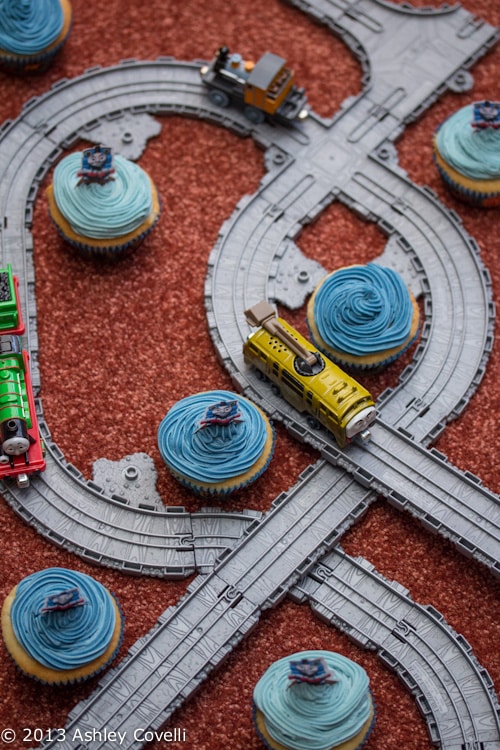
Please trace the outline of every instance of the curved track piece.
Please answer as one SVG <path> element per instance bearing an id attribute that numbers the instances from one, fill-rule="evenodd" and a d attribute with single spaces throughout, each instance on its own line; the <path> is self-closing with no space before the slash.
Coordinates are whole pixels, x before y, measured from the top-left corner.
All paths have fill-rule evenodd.
<path id="1" fill-rule="evenodd" d="M 500 708 L 490 676 L 477 662 L 468 643 L 450 627 L 433 607 L 416 604 L 401 585 L 387 580 L 375 571 L 372 565 L 362 558 L 353 559 L 338 549 L 326 556 L 292 592 L 295 601 L 308 600 L 313 610 L 322 620 L 339 628 L 361 647 L 376 650 L 381 661 L 395 672 L 415 697 L 419 708 L 427 723 L 431 740 L 443 750 L 460 750 L 464 747 L 492 749 L 497 746 L 500 721 Z"/>

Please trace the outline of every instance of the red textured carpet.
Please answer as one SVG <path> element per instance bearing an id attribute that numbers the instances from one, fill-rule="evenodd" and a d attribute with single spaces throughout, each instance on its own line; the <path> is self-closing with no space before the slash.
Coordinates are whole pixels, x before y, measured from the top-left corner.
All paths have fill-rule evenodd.
<path id="1" fill-rule="evenodd" d="M 253 193 L 264 173 L 263 154 L 252 142 L 206 124 L 174 117 L 162 119 L 162 134 L 150 142 L 139 163 L 151 174 L 162 196 L 163 214 L 159 225 L 134 255 L 115 266 L 100 266 L 69 254 L 49 221 L 43 190 L 37 200 L 33 226 L 43 405 L 47 423 L 65 456 L 90 479 L 92 463 L 99 457 L 114 459 L 141 450 L 153 455 L 159 471 L 159 488 L 165 503 L 195 510 L 202 505 L 163 470 L 156 446 L 156 430 L 161 419 L 176 400 L 199 390 L 231 387 L 230 380 L 217 362 L 206 327 L 203 294 L 206 262 L 220 227 L 243 195 Z M 151 59 L 168 54 L 184 60 L 209 59 L 222 42 L 254 59 L 268 49 L 282 55 L 293 65 L 314 109 L 324 116 L 332 115 L 346 97 L 361 91 L 361 66 L 341 42 L 296 10 L 279 1 L 194 0 L 176 1 L 73 0 L 73 32 L 60 57 L 45 75 L 20 79 L 0 72 L 0 122 L 18 115 L 25 101 L 48 90 L 53 81 L 76 76 L 93 65 L 107 66 L 126 58 Z M 425 750 L 432 746 L 416 705 L 397 678 L 381 666 L 374 655 L 355 648 L 343 635 L 317 621 L 308 609 L 286 602 L 263 616 L 260 625 L 177 714 L 171 724 L 186 730 L 185 750 L 255 749 L 262 747 L 252 728 L 250 703 L 253 685 L 272 660 L 306 647 L 340 651 L 359 662 L 368 670 L 378 708 L 378 720 L 366 750 Z M 476 657 L 500 686 L 500 611 L 498 587 L 485 569 L 380 500 L 342 542 L 347 552 L 368 558 L 382 574 L 407 586 L 416 602 L 433 605 L 471 644 Z M 115 592 L 127 617 L 123 653 L 152 626 L 161 612 L 177 601 L 189 583 L 139 579 L 89 565 L 43 540 L 0 501 L 1 554 L 0 559 L 0 597 L 4 597 L 22 577 L 47 566 L 69 566 L 93 575 Z M 457 203 L 444 191 L 431 159 L 431 134 L 448 113 L 475 99 L 498 99 L 500 52 L 497 48 L 474 67 L 475 90 L 465 95 L 447 94 L 404 134 L 397 144 L 401 163 L 416 183 L 430 185 L 462 218 L 466 229 L 478 241 L 498 298 L 500 291 L 500 211 L 481 212 Z M 479 476 L 492 490 L 500 491 L 497 459 L 500 347 L 496 342 L 483 383 L 462 417 L 447 428 L 436 446 L 456 465 Z M 42 687 L 19 674 L 0 645 L 0 728 L 13 727 L 19 734 L 15 749 L 36 745 L 22 742 L 23 730 L 63 726 L 71 706 L 89 694 L 96 682 L 65 689 Z M 329 268 L 375 258 L 385 246 L 385 236 L 335 203 L 298 240 L 303 250 Z M 229 508 L 266 510 L 275 496 L 289 487 L 316 455 L 278 430 L 277 454 L 266 474 L 254 486 L 230 500 Z M 380 376 L 370 376 L 366 382 L 375 395 L 394 383 L 411 354 Z M 488 0 L 468 0 L 465 7 L 500 27 L 500 6 Z M 173 743 L 157 742 L 152 748 L 171 748 Z"/>

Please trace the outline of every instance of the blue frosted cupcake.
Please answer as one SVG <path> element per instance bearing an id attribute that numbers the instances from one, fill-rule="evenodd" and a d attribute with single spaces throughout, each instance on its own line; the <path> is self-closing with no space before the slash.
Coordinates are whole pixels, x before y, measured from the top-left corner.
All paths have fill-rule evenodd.
<path id="1" fill-rule="evenodd" d="M 47 189 L 50 215 L 62 237 L 83 255 L 111 258 L 118 258 L 136 248 L 154 227 L 160 216 L 160 199 L 156 188 L 150 177 L 141 167 L 119 155 L 113 156 L 113 168 L 108 170 L 107 179 L 87 180 L 81 177 L 85 170 L 81 169 L 87 152 L 106 151 L 105 147 L 95 147 L 81 152 L 73 153 L 63 159 L 55 168 L 52 184 Z"/>
<path id="2" fill-rule="evenodd" d="M 182 483 L 200 495 L 225 495 L 245 486 L 259 477 L 267 467 L 274 451 L 274 432 L 269 421 L 260 409 L 247 399 L 228 391 L 215 390 L 200 393 L 187 397 L 174 404 L 160 424 L 158 432 L 158 443 L 161 456 L 172 474 Z"/>
<path id="3" fill-rule="evenodd" d="M 339 654 L 327 651 L 303 651 L 281 659 L 272 664 L 258 682 L 253 693 L 254 721 L 257 733 L 266 746 L 272 750 L 355 750 L 363 745 L 370 733 L 375 720 L 375 712 L 370 690 L 368 675 L 361 666 Z"/>
<path id="4" fill-rule="evenodd" d="M 69 0 L 0 0 L 0 65 L 9 70 L 16 72 L 37 72 L 45 70 L 65 42 L 70 32 L 72 13 Z"/>
<path id="5" fill-rule="evenodd" d="M 49 568 L 25 577 L 8 595 L 3 605 L 1 619 L 3 636 L 7 650 L 21 671 L 31 677 L 48 684 L 66 684 L 84 680 L 104 669 L 115 655 L 121 643 L 123 628 L 122 616 L 117 602 L 104 586 L 89 576 L 65 568 Z"/>
<path id="6" fill-rule="evenodd" d="M 376 368 L 386 365 L 398 358 L 415 341 L 419 328 L 419 310 L 415 298 L 401 277 L 391 269 L 370 263 L 365 266 L 355 265 L 342 268 L 326 276 L 318 286 L 308 302 L 307 321 L 314 343 L 331 359 L 341 364 L 361 369 Z"/>
<path id="7" fill-rule="evenodd" d="M 454 196 L 465 202 L 478 207 L 496 207 L 500 205 L 500 103 L 496 102 L 482 101 L 463 107 L 444 121 L 437 131 L 433 139 L 434 159 L 443 181 Z"/>

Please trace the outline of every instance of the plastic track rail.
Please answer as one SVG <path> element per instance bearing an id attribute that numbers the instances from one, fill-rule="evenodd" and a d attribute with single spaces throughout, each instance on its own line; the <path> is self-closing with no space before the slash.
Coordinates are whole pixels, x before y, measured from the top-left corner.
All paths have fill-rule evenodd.
<path id="1" fill-rule="evenodd" d="M 417 704 L 428 725 L 433 742 L 440 747 L 493 748 L 499 710 L 493 684 L 473 655 L 470 645 L 448 625 L 433 607 L 416 605 L 403 586 L 382 578 L 364 558 L 352 559 L 337 548 L 313 568 L 311 572 L 291 593 L 296 601 L 308 600 L 313 610 L 322 620 L 343 630 L 350 639 L 364 648 L 375 650 L 382 661 L 395 671 L 417 700 Z"/>

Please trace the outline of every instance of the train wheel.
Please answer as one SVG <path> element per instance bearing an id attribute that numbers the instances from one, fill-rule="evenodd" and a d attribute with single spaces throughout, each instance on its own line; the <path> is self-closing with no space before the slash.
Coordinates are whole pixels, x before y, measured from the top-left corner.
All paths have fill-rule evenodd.
<path id="1" fill-rule="evenodd" d="M 225 108 L 229 106 L 230 102 L 229 97 L 225 92 L 217 90 L 212 90 L 209 94 L 209 98 L 211 102 L 217 106 Z"/>
<path id="2" fill-rule="evenodd" d="M 306 419 L 307 423 L 311 429 L 317 430 L 321 430 L 321 424 L 318 419 L 311 415 L 308 415 Z"/>
<path id="3" fill-rule="evenodd" d="M 261 124 L 263 121 L 264 123 L 265 115 L 263 111 L 251 106 L 246 106 L 244 109 L 244 114 L 246 118 L 255 124 Z"/>

